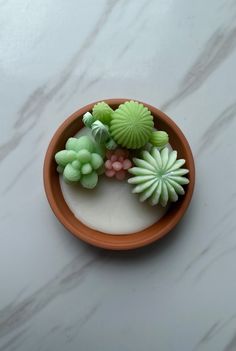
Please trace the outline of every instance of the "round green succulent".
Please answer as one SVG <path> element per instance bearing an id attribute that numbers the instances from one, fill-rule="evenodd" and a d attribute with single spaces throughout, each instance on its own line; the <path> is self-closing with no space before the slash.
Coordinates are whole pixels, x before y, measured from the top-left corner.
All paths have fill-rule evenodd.
<path id="1" fill-rule="evenodd" d="M 184 159 L 177 160 L 177 152 L 173 151 L 169 152 L 168 148 L 164 148 L 161 152 L 155 147 L 150 152 L 146 151 L 142 151 L 142 159 L 137 158 L 133 158 L 133 161 L 136 167 L 133 167 L 128 170 L 134 177 L 128 179 L 128 183 L 136 185 L 132 192 L 140 194 L 140 201 L 144 201 L 148 199 L 151 205 L 157 205 L 159 202 L 163 207 L 167 205 L 168 201 L 173 202 L 178 201 L 178 195 L 182 195 L 186 194 L 182 185 L 188 184 L 189 180 L 184 176 L 189 172 L 188 169 L 181 168 L 185 163 Z"/>
<path id="2" fill-rule="evenodd" d="M 113 111 L 112 109 L 107 103 L 103 102 L 98 102 L 100 103 L 95 104 L 92 111 L 94 117 L 98 120 L 107 125 L 109 125 Z"/>
<path id="3" fill-rule="evenodd" d="M 98 179 L 98 175 L 101 171 L 103 166 L 103 159 L 101 155 L 97 152 L 95 143 L 87 136 L 83 136 L 79 138 L 69 138 L 66 144 L 66 150 L 63 150 L 56 153 L 55 159 L 58 165 L 57 171 L 62 174 L 65 181 L 69 183 L 80 182 L 83 187 L 91 189 L 97 185 Z"/>
<path id="4" fill-rule="evenodd" d="M 137 149 L 143 147 L 147 143 L 151 136 L 154 127 L 153 118 L 150 112 L 147 107 L 140 103 L 133 101 L 129 101 L 122 104 L 113 112 L 111 121 L 110 126 L 110 132 L 113 138 L 117 144 L 123 147 L 131 149 Z"/>
<path id="5" fill-rule="evenodd" d="M 151 135 L 149 141 L 153 146 L 160 147 L 160 148 L 165 146 L 169 141 L 169 137 L 167 133 L 164 131 L 154 131 Z"/>

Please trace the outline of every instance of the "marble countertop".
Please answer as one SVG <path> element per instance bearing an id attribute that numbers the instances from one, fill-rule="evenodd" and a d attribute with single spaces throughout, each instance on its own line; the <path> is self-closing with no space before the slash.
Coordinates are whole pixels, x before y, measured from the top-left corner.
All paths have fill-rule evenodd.
<path id="1" fill-rule="evenodd" d="M 86 0 L 55 1 L 51 0 L 29 1 L 0 0 L 0 96 L 1 108 L 0 123 L 1 196 L 0 231 L 0 351 L 45 351 L 49 350 L 86 351 L 236 351 L 236 281 L 235 276 L 236 254 L 235 218 L 236 200 L 235 180 L 236 176 L 235 147 L 236 115 L 236 78 L 235 74 L 236 46 L 236 0 Z M 93 248 L 76 239 L 61 226 L 51 212 L 44 194 L 42 179 L 42 167 L 45 151 L 52 135 L 60 123 L 75 110 L 89 102 L 112 97 L 124 97 L 142 100 L 162 109 L 176 121 L 188 138 L 196 160 L 197 180 L 193 201 L 183 221 L 170 235 L 154 245 L 134 252 L 114 253 Z"/>

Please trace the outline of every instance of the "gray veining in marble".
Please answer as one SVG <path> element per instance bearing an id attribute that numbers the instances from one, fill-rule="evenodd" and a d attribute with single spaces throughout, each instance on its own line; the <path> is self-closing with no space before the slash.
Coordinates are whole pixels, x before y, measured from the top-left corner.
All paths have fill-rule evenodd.
<path id="1" fill-rule="evenodd" d="M 224 351 L 234 351 L 236 347 L 236 335 L 233 336 L 233 337 L 225 348 Z"/>
<path id="2" fill-rule="evenodd" d="M 229 106 L 218 116 L 217 116 L 207 129 L 205 131 L 201 139 L 201 143 L 197 153 L 200 157 L 201 155 L 207 147 L 209 142 L 211 143 L 211 146 L 218 135 L 222 135 L 222 131 L 227 128 L 231 128 L 234 121 L 235 121 L 236 117 L 236 103 L 233 103 L 233 104 Z"/>
<path id="3" fill-rule="evenodd" d="M 188 71 L 184 77 L 179 87 L 178 88 L 178 92 L 168 101 L 161 106 L 164 110 L 168 108 L 171 104 L 177 103 L 184 99 L 191 94 L 201 87 L 201 86 L 210 75 L 217 69 L 219 65 L 223 63 L 231 53 L 235 50 L 236 46 L 236 28 L 234 27 L 227 30 L 225 29 L 217 29 L 206 42 L 202 51 Z"/>
<path id="4" fill-rule="evenodd" d="M 12 333 L 14 329 L 20 328 L 36 314 L 47 306 L 58 295 L 67 292 L 68 290 L 76 288 L 81 282 L 88 269 L 93 265 L 97 263 L 97 258 L 93 259 L 86 263 L 81 268 L 79 265 L 79 259 L 77 257 L 64 267 L 61 272 L 57 273 L 57 276 L 28 297 L 19 302 L 16 302 L 7 306 L 0 311 L 0 337 Z M 93 306 L 86 319 L 87 320 L 95 311 Z"/>
<path id="5" fill-rule="evenodd" d="M 76 0 L 55 2 L 51 0 L 31 1 L 0 0 L 0 100 L 1 104 L 0 127 L 0 199 L 1 203 L 0 224 L 0 351 L 45 351 L 50 350 L 87 351 L 236 351 L 236 284 L 235 275 L 236 253 L 236 188 L 235 136 L 236 126 L 236 79 L 235 74 L 236 50 L 236 4 L 234 0 L 151 0 Z M 57 221 L 51 212 L 43 191 L 42 170 L 44 154 L 53 133 L 68 115 L 80 107 L 95 100 L 114 97 L 124 97 L 142 100 L 161 108 L 175 120 L 189 139 L 196 160 L 197 180 L 193 201 L 184 219 L 170 235 L 150 247 L 129 253 L 112 253 L 91 248 L 70 235 Z"/>

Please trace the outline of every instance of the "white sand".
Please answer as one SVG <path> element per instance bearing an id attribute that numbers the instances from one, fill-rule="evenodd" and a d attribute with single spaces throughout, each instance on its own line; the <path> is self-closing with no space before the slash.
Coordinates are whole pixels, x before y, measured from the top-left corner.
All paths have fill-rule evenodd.
<path id="1" fill-rule="evenodd" d="M 114 179 L 110 179 L 105 176 L 100 176 L 97 187 L 93 190 L 85 189 L 79 184 L 71 185 L 66 184 L 60 176 L 61 187 L 64 198 L 74 215 L 82 222 L 89 227 L 106 233 L 115 234 L 127 234 L 145 229 L 156 222 L 165 214 L 167 209 L 164 209 L 160 206 L 151 206 L 147 203 L 142 203 L 138 200 L 138 196 L 131 193 L 133 187 L 125 181 L 118 181 Z M 76 135 L 76 136 L 88 134 L 85 128 Z"/>

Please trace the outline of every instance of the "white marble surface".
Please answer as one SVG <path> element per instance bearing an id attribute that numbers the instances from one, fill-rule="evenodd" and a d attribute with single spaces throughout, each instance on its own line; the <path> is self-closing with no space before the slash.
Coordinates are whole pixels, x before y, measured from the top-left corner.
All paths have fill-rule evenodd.
<path id="1" fill-rule="evenodd" d="M 38 0 L 0 0 L 0 123 L 1 195 L 0 268 L 0 350 L 39 351 L 54 350 L 87 351 L 232 351 L 236 350 L 236 281 L 235 276 L 236 254 L 235 218 L 236 200 L 235 180 L 236 82 L 235 70 L 236 50 L 236 0 L 72 0 L 68 1 Z M 67 115 L 86 103 L 108 97 L 125 97 L 143 100 L 162 109 L 178 123 L 190 141 L 195 157 L 197 169 L 197 183 L 193 202 L 184 220 L 168 237 L 150 247 L 130 253 L 112 253 L 89 247 L 73 237 L 57 222 L 50 210 L 44 195 L 42 180 L 42 166 L 45 150 L 54 131 Z"/>

